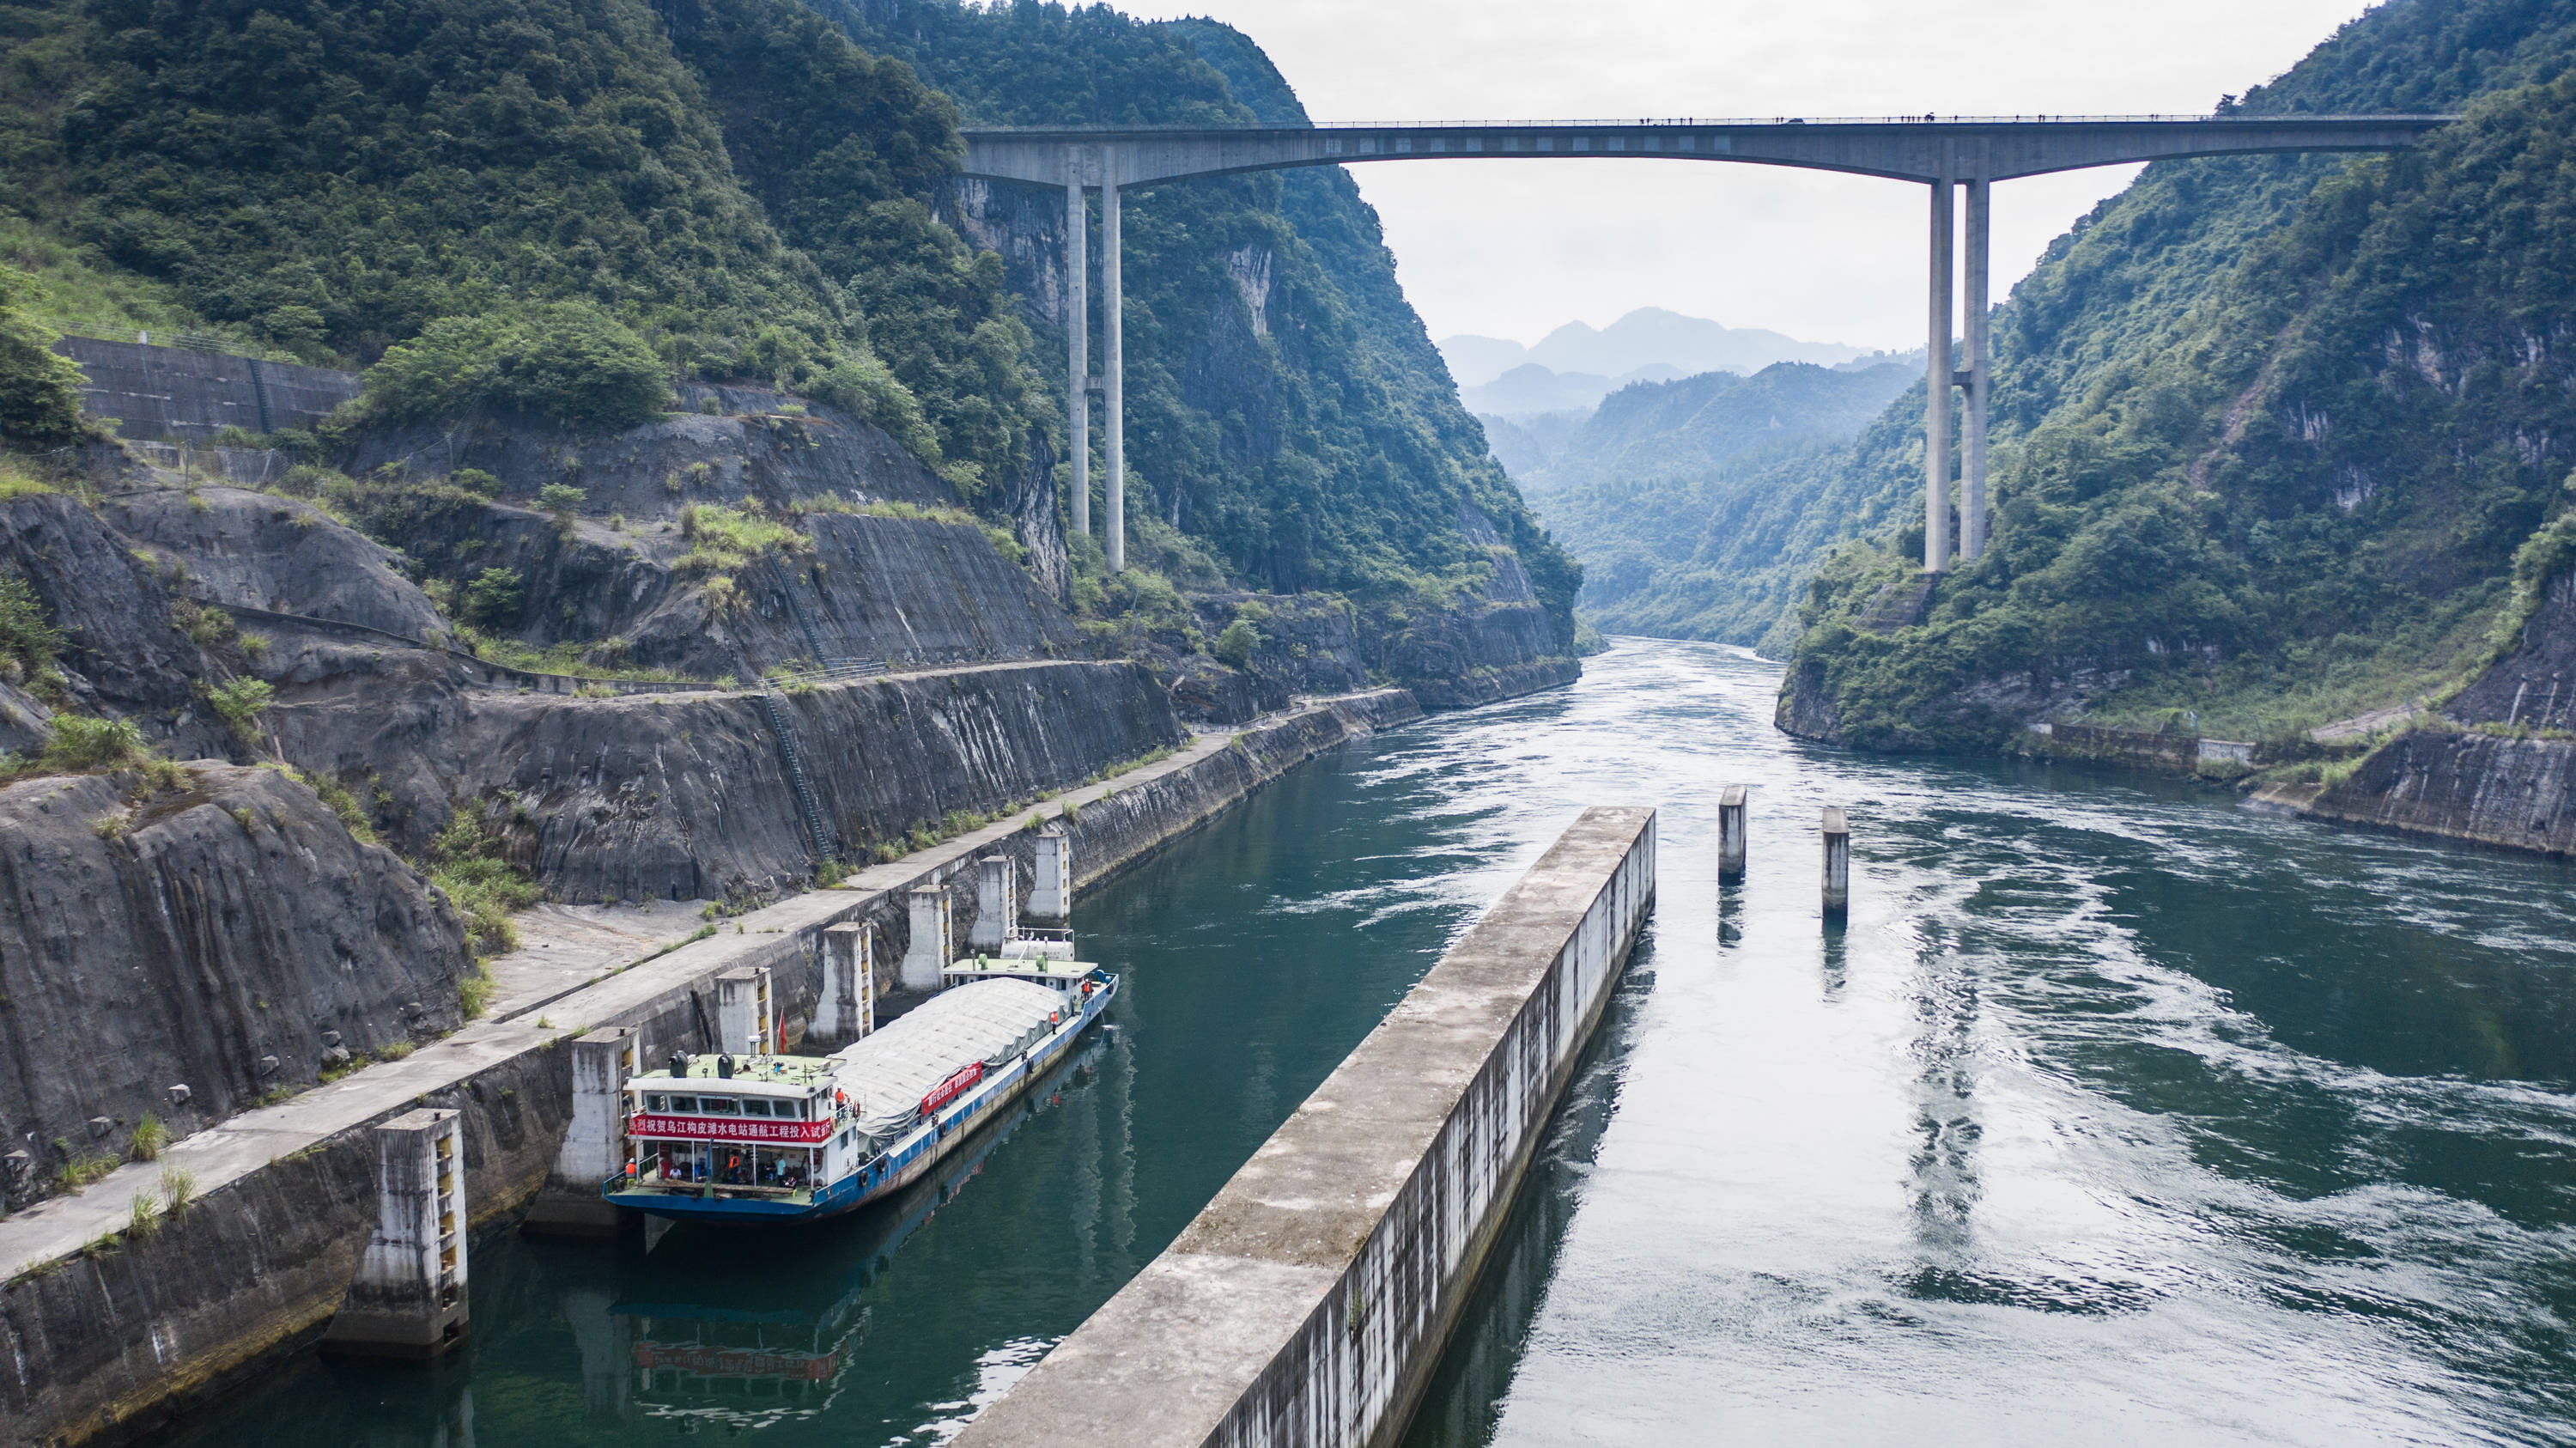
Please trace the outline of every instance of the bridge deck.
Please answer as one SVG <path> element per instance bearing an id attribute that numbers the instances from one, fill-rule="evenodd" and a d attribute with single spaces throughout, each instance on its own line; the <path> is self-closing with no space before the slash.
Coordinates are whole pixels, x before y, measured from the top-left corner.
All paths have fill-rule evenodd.
<path id="1" fill-rule="evenodd" d="M 967 175 L 1045 184 L 1138 185 L 1189 177 L 1312 165 L 1441 158 L 1613 157 L 1721 161 L 1829 170 L 1914 181 L 2004 179 L 2097 166 L 2208 155 L 2405 149 L 2454 117 L 2442 115 L 2250 116 L 2185 118 L 2152 116 L 1472 122 L 1221 128 L 1052 128 L 968 130 Z"/>

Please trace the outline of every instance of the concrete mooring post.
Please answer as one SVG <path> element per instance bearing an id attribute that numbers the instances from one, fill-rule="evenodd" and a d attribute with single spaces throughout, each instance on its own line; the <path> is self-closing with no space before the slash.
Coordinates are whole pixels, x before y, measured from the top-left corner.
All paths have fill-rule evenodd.
<path id="1" fill-rule="evenodd" d="M 898 973 L 898 987 L 906 991 L 934 991 L 939 988 L 943 972 L 950 963 L 951 909 L 946 891 L 935 886 L 918 888 L 909 893 L 910 939 Z"/>
<path id="2" fill-rule="evenodd" d="M 767 967 L 742 967 L 720 973 L 716 978 L 718 1053 L 738 1056 L 772 1054 L 777 1050 L 769 971 Z"/>
<path id="3" fill-rule="evenodd" d="M 1849 830 L 1845 813 L 1840 807 L 1827 807 L 1823 810 L 1822 825 L 1824 873 L 1822 904 L 1827 920 L 1839 920 L 1847 915 L 1849 892 Z"/>
<path id="4" fill-rule="evenodd" d="M 1069 837 L 1060 823 L 1051 823 L 1040 830 L 1035 839 L 1036 850 L 1032 889 L 1023 909 L 1024 916 L 1032 923 L 1055 927 L 1069 926 L 1073 893 L 1072 866 Z"/>
<path id="5" fill-rule="evenodd" d="M 1016 934 L 1018 921 L 1018 881 L 1015 862 L 1008 856 L 997 852 L 978 859 L 978 914 L 970 930 L 969 945 L 973 950 L 999 952 L 1004 944 Z"/>
<path id="6" fill-rule="evenodd" d="M 1747 856 L 1747 791 L 1744 786 L 1731 785 L 1723 791 L 1720 808 L 1720 853 L 1719 878 L 1722 883 L 1738 882 L 1745 876 Z"/>
<path id="7" fill-rule="evenodd" d="M 641 1069 L 642 1032 L 637 1026 L 616 1026 L 592 1031 L 571 1042 L 572 1103 L 570 1120 L 550 1178 L 530 1204 L 521 1229 L 527 1234 L 593 1237 L 613 1236 L 621 1229 L 621 1211 L 601 1198 L 602 1183 L 624 1170 L 628 1138 L 623 1082 Z"/>
<path id="8" fill-rule="evenodd" d="M 451 1108 L 412 1111 L 377 1128 L 379 1219 L 338 1313 L 324 1334 L 323 1349 L 346 1355 L 422 1359 L 437 1357 L 462 1338 L 467 1326 L 467 1213 L 459 1113 Z"/>
<path id="9" fill-rule="evenodd" d="M 856 1041 L 872 1032 L 875 989 L 873 962 L 873 928 L 865 923 L 846 922 L 828 927 L 823 933 L 822 987 L 815 1013 L 815 1033 L 829 1040 L 836 1047 Z"/>

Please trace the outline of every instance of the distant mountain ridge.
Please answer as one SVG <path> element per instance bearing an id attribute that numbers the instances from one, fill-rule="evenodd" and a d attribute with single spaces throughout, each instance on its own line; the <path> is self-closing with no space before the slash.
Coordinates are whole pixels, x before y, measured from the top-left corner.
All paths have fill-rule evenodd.
<path id="1" fill-rule="evenodd" d="M 1919 384 L 1919 370 L 1899 363 L 1842 369 L 1795 362 L 1775 364 L 1748 378 L 1721 371 L 1622 388 L 1559 443 L 1547 464 L 1524 472 L 1504 452 L 1546 445 L 1557 434 L 1488 420 L 1489 437 L 1552 532 L 1586 567 L 1578 607 L 1603 630 L 1783 647 L 1794 634 L 1775 638 L 1809 575 L 1830 548 L 1853 531 L 1854 517 L 1827 496 L 1857 438 L 1881 419 L 1892 400 Z"/>
<path id="2" fill-rule="evenodd" d="M 1911 370 L 1892 364 L 1846 372 L 1807 363 L 1779 363 L 1749 377 L 1715 371 L 1662 383 L 1641 383 L 1613 392 L 1545 467 L 1522 482 L 1530 494 L 1605 482 L 1633 485 L 1701 475 L 1748 452 L 1815 440 L 1845 441 L 1855 435 L 1914 380 Z"/>
<path id="3" fill-rule="evenodd" d="M 1560 374 L 1589 374 L 1616 379 L 1660 363 L 1673 369 L 1669 377 L 1723 370 L 1748 375 L 1780 361 L 1798 361 L 1830 366 L 1863 357 L 1868 350 L 1836 343 L 1811 343 L 1762 328 L 1730 328 L 1714 320 L 1692 317 L 1656 307 L 1639 308 L 1598 330 L 1579 320 L 1558 327 L 1533 347 L 1500 338 L 1461 334 L 1436 344 L 1462 389 L 1479 389 L 1515 369 L 1534 364 Z"/>

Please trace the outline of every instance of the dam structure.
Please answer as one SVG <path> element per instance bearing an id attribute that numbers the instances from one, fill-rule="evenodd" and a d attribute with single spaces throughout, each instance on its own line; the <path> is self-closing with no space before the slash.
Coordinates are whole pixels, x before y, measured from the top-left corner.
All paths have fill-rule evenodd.
<path id="1" fill-rule="evenodd" d="M 1168 1247 L 957 1438 L 958 1448 L 1187 1448 L 1199 1445 L 1361 1445 L 1391 1442 L 1411 1418 L 1653 904 L 1656 878 L 1656 813 L 1648 808 L 1588 808 L 1276 1131 Z"/>
<path id="2" fill-rule="evenodd" d="M 1402 124 L 1329 123 L 1298 127 L 1013 128 L 968 130 L 964 175 L 1061 188 L 1065 191 L 1073 526 L 1089 531 L 1089 396 L 1105 398 L 1105 549 L 1112 572 L 1124 569 L 1124 435 L 1120 194 L 1124 189 L 1200 177 L 1305 166 L 1430 159 L 1618 158 L 1714 161 L 1832 171 L 1924 184 L 1930 191 L 1927 387 L 1946 400 L 1952 387 L 1964 391 L 1959 556 L 1974 561 L 1986 545 L 1991 185 L 2000 181 L 2092 167 L 2211 156 L 2403 150 L 2455 118 L 2447 115 L 2288 115 L 1804 118 L 1533 121 Z M 1952 468 L 1951 408 L 1927 405 L 1925 570 L 1937 575 L 1949 565 Z M 1087 192 L 1101 196 L 1104 371 L 1095 381 L 1088 366 Z M 1958 191 L 1965 189 L 1965 367 L 1954 367 L 1955 278 L 1960 269 Z"/>

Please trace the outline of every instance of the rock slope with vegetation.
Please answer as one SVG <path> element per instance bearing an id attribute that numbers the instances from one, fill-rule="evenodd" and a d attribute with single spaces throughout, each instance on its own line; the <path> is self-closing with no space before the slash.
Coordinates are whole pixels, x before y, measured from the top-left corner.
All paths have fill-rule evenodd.
<path id="1" fill-rule="evenodd" d="M 0 1132 L 31 1147 L 9 1188 L 20 1201 L 104 1153 L 146 1150 L 140 1115 L 161 1093 L 154 1131 L 182 1131 L 473 1015 L 522 905 L 695 897 L 732 910 L 1012 810 L 1308 692 L 1412 682 L 1434 702 L 1467 703 L 1567 678 L 1575 574 L 1493 463 L 1399 290 L 1368 210 L 1338 174 L 1140 194 L 1130 227 L 1133 503 L 1142 568 L 1106 577 L 1096 542 L 1067 536 L 1059 214 L 958 177 L 963 117 L 1242 116 L 1295 101 L 1241 36 L 1038 6 L 820 12 L 785 0 L 316 0 L 191 6 L 56 0 L 0 6 L 0 806 L 21 821 L 0 945 L 0 1030 L 20 1079 L 0 1088 Z M 79 412 L 79 372 L 55 352 L 55 321 L 363 372 L 355 401 L 321 424 L 148 457 Z M 98 1030 L 132 1043 L 132 1059 L 94 1083 L 68 1079 Z M 889 660 L 892 677 L 806 678 L 814 665 Z"/>
<path id="2" fill-rule="evenodd" d="M 1879 605 L 1919 585 L 1920 521 L 1842 547 L 1813 582 L 1780 715 L 1787 728 L 1872 748 L 2007 748 L 2030 722 L 2075 718 L 2139 726 L 2194 720 L 2200 733 L 2282 739 L 2341 716 L 2443 696 L 2487 664 L 2520 546 L 2568 507 L 2576 372 L 2576 210 L 2565 153 L 2576 124 L 2576 6 L 2527 0 L 2395 0 L 2349 24 L 2289 73 L 2221 106 L 2238 113 L 2463 111 L 2465 118 L 2410 154 L 2363 158 L 2241 158 L 2157 164 L 2058 242 L 1997 317 L 1994 546 L 1933 588 L 1917 621 Z M 1865 435 L 1837 483 L 1896 517 L 1920 508 L 1920 389 Z"/>

